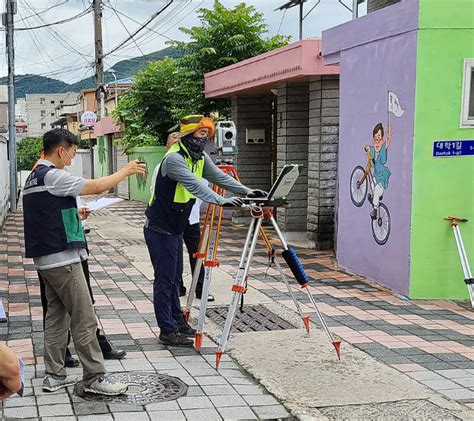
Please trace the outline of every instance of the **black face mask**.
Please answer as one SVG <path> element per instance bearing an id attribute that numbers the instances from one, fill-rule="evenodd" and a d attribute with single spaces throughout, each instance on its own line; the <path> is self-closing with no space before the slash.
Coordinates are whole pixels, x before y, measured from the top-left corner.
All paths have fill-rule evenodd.
<path id="1" fill-rule="evenodd" d="M 184 137 L 181 141 L 188 151 L 194 161 L 198 161 L 202 156 L 208 139 L 207 137 L 201 138 L 196 138 L 191 135 Z"/>

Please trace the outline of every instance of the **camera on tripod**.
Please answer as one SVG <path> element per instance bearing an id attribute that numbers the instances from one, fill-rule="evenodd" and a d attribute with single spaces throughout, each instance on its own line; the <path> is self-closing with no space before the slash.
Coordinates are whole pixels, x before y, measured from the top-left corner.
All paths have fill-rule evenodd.
<path id="1" fill-rule="evenodd" d="M 237 130 L 234 121 L 218 121 L 216 128 L 215 143 L 216 155 L 223 161 L 227 163 L 233 163 L 234 157 L 238 154 L 237 143 Z"/>

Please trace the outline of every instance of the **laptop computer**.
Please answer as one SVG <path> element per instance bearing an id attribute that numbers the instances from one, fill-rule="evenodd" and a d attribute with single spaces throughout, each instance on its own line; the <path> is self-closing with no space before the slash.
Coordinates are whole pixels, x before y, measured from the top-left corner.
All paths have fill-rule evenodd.
<path id="1" fill-rule="evenodd" d="M 242 198 L 245 204 L 261 204 L 269 206 L 272 205 L 278 206 L 286 203 L 286 199 L 303 169 L 303 165 L 292 164 L 288 165 L 285 165 L 274 183 L 266 197 L 252 198 L 246 197 Z"/>

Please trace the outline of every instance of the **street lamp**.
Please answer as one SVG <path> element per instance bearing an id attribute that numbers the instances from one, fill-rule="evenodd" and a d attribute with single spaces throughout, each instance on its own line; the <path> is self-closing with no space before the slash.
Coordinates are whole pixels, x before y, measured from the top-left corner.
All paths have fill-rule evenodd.
<path id="1" fill-rule="evenodd" d="M 117 80 L 116 72 L 113 68 L 108 70 L 108 72 L 112 74 L 114 78 L 115 94 L 115 107 L 119 106 L 118 105 L 117 85 Z"/>

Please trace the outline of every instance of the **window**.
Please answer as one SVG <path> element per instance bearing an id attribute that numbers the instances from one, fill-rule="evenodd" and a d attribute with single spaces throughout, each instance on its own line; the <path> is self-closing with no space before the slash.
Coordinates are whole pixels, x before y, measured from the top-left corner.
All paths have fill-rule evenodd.
<path id="1" fill-rule="evenodd" d="M 461 128 L 472 128 L 474 125 L 474 59 L 465 59 L 464 62 L 463 85 L 462 95 L 461 114 Z"/>
<path id="2" fill-rule="evenodd" d="M 43 97 L 40 98 L 40 103 L 41 105 L 45 104 L 45 98 Z"/>
<path id="3" fill-rule="evenodd" d="M 41 123 L 41 129 L 46 129 L 46 123 Z"/>
<path id="4" fill-rule="evenodd" d="M 51 104 L 55 104 L 55 101 L 53 100 L 51 100 Z"/>
<path id="5" fill-rule="evenodd" d="M 60 104 L 64 104 L 64 101 L 62 100 L 60 100 Z"/>
<path id="6" fill-rule="evenodd" d="M 46 111 L 45 110 L 41 110 L 41 117 L 44 117 L 46 115 Z"/>
<path id="7" fill-rule="evenodd" d="M 53 112 L 51 112 L 51 116 L 54 116 L 56 114 Z"/>

